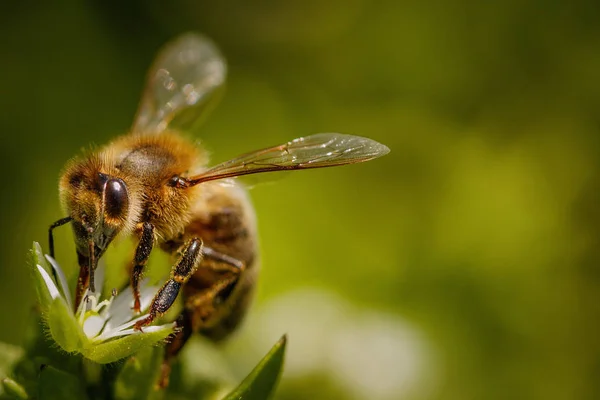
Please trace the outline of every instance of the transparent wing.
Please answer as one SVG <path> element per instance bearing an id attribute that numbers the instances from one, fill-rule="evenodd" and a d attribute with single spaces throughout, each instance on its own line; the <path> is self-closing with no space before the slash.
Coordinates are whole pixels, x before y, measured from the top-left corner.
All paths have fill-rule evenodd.
<path id="1" fill-rule="evenodd" d="M 264 172 L 316 168 L 326 167 L 357 163 L 371 160 L 389 153 L 388 147 L 373 140 L 363 137 L 334 133 L 324 133 L 296 139 L 281 145 L 248 153 L 232 160 L 216 165 L 203 173 L 192 177 L 188 181 L 191 186 L 208 181 Z"/>
<path id="2" fill-rule="evenodd" d="M 225 81 L 226 75 L 226 62 L 215 45 L 208 39 L 200 35 L 190 33 L 181 36 L 164 46 L 159 52 L 148 73 L 146 84 L 132 129 L 132 133 L 139 133 L 148 134 L 161 132 L 167 128 L 182 129 L 189 129 L 204 113 Z"/>

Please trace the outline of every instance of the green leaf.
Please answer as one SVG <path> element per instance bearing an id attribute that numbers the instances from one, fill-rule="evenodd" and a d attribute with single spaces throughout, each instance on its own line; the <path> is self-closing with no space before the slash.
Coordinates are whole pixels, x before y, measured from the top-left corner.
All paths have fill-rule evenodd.
<path id="1" fill-rule="evenodd" d="M 159 377 L 160 371 L 160 367 L 163 357 L 164 351 L 162 347 L 150 347 L 139 352 L 128 359 L 117 377 L 115 384 L 115 398 L 121 400 L 125 400 L 148 399 L 155 392 L 154 387 Z"/>
<path id="2" fill-rule="evenodd" d="M 46 366 L 41 370 L 40 374 L 38 390 L 38 400 L 51 400 L 78 399 L 84 400 L 88 398 L 81 383 L 80 379 L 76 376 L 62 371 L 50 366 Z"/>
<path id="3" fill-rule="evenodd" d="M 148 332 L 133 334 L 109 341 L 97 344 L 92 342 L 81 351 L 85 357 L 95 362 L 102 364 L 112 363 L 135 353 L 145 347 L 150 347 L 165 339 L 173 332 L 173 328 L 169 329 L 167 328 L 152 332 Z"/>
<path id="4" fill-rule="evenodd" d="M 273 392 L 279 379 L 282 370 L 287 339 L 285 334 L 272 348 L 268 353 L 242 382 L 236 389 L 226 396 L 223 400 L 263 400 L 268 399 Z"/>
<path id="5" fill-rule="evenodd" d="M 2 386 L 6 394 L 12 398 L 17 399 L 27 399 L 29 398 L 24 388 L 20 384 L 13 380 L 9 378 L 4 378 L 2 381 Z"/>
<path id="6" fill-rule="evenodd" d="M 67 352 L 80 352 L 83 348 L 86 342 L 88 341 L 78 322 L 73 315 L 65 301 L 60 296 L 52 301 L 48 310 L 46 322 L 50 331 L 52 337 L 61 348 Z"/>

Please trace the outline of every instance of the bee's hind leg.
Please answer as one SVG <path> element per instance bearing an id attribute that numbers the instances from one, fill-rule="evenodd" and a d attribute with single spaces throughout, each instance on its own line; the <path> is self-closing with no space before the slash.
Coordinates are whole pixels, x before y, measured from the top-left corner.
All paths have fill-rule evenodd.
<path id="1" fill-rule="evenodd" d="M 134 326 L 134 330 L 142 330 L 142 327 L 146 326 L 152 323 L 154 319 L 168 311 L 175 301 L 183 284 L 187 282 L 199 266 L 202 256 L 202 241 L 198 238 L 193 238 L 188 241 L 184 247 L 184 250 L 179 259 L 172 269 L 170 278 L 161 288 L 155 296 L 150 306 L 148 317 L 137 322 Z"/>
<path id="2" fill-rule="evenodd" d="M 177 320 L 177 331 L 171 337 L 165 348 L 165 354 L 161 369 L 161 374 L 158 383 L 158 388 L 164 388 L 168 386 L 171 369 L 171 364 L 173 360 L 178 354 L 193 332 L 199 332 L 216 314 L 217 310 L 216 305 L 216 299 L 225 291 L 237 283 L 239 275 L 235 274 L 214 284 L 205 291 L 193 295 L 187 299 L 184 309 Z"/>
<path id="3" fill-rule="evenodd" d="M 165 349 L 165 354 L 161 369 L 161 374 L 157 386 L 162 389 L 168 386 L 172 362 L 179 353 L 193 332 L 200 332 L 214 321 L 214 317 L 218 314 L 219 305 L 223 298 L 238 282 L 241 273 L 245 267 L 241 261 L 208 248 L 204 246 L 203 253 L 206 258 L 223 262 L 225 264 L 202 264 L 201 268 L 208 268 L 215 271 L 226 272 L 224 276 L 209 287 L 198 291 L 194 289 L 187 291 L 184 308 L 177 320 L 177 331 L 170 337 Z"/>

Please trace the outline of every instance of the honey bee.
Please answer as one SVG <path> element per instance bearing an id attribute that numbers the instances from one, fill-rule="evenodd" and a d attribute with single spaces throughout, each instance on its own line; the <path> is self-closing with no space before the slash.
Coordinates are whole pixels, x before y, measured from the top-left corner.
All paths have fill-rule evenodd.
<path id="1" fill-rule="evenodd" d="M 61 203 L 67 215 L 49 227 L 50 254 L 54 256 L 53 229 L 68 223 L 72 225 L 79 268 L 75 305 L 79 303 L 86 289 L 95 292 L 94 274 L 98 261 L 116 236 L 133 236 L 138 243 L 131 267 L 131 284 L 134 296 L 133 310 L 140 312 L 140 279 L 153 248 L 160 248 L 174 257 L 171 275 L 154 297 L 147 317 L 136 323 L 135 329 L 141 330 L 167 311 L 182 290 L 184 307 L 178 321 L 179 329 L 166 347 L 160 386 L 167 386 L 171 362 L 191 335 L 196 332 L 215 340 L 223 339 L 239 325 L 248 307 L 257 278 L 259 263 L 255 214 L 243 185 L 236 182 L 223 185 L 223 179 L 264 172 L 328 167 L 367 161 L 388 154 L 389 148 L 368 138 L 334 133 L 317 134 L 249 153 L 209 168 L 206 151 L 181 134 L 205 114 L 225 82 L 226 62 L 212 41 L 196 34 L 186 34 L 166 45 L 159 53 L 150 69 L 139 109 L 130 132 L 97 150 L 71 160 L 64 169 L 59 185 Z"/>

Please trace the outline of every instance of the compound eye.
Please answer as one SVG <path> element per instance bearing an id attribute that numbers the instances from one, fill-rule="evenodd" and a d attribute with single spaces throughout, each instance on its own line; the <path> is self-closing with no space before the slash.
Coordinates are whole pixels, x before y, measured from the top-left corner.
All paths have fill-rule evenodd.
<path id="1" fill-rule="evenodd" d="M 129 199 L 126 185 L 123 180 L 116 178 L 112 178 L 106 181 L 104 192 L 104 208 L 106 216 L 112 218 L 126 218 L 128 210 Z"/>

